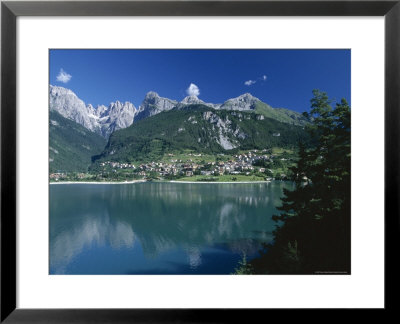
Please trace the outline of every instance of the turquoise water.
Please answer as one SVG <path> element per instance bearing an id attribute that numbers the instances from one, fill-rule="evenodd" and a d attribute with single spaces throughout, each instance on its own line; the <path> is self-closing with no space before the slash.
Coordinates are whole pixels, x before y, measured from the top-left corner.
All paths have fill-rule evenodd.
<path id="1" fill-rule="evenodd" d="M 250 184 L 192 184 L 147 182 L 131 184 L 64 184 L 50 185 L 50 261 L 49 270 L 50 274 L 231 274 L 244 254 L 248 260 L 257 256 L 262 244 L 270 242 L 275 223 L 271 218 L 280 202 L 283 188 L 291 188 L 293 183 L 277 182 Z"/>

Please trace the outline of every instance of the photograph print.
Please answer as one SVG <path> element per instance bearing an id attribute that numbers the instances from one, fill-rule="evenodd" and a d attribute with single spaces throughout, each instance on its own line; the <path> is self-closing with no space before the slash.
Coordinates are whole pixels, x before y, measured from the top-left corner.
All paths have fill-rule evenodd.
<path id="1" fill-rule="evenodd" d="M 207 275 L 273 275 L 280 274 L 349 275 L 351 271 L 351 191 L 351 51 L 346 49 L 86 49 L 49 49 L 49 275 Z"/>

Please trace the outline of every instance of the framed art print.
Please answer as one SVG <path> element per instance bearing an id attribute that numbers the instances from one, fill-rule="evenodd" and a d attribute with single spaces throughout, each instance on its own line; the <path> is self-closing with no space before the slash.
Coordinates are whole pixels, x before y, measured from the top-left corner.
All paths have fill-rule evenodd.
<path id="1" fill-rule="evenodd" d="M 13 2 L 2 2 L 2 133 L 1 321 L 54 321 L 61 316 L 69 322 L 101 321 L 196 321 L 212 316 L 217 322 L 231 321 L 238 310 L 263 314 L 269 309 L 328 308 L 391 309 L 388 283 L 395 282 L 387 252 L 394 249 L 397 217 L 398 121 L 398 1 L 332 1 L 180 2 Z"/>
<path id="2" fill-rule="evenodd" d="M 131 49 L 115 50 L 51 49 L 49 55 L 50 62 L 49 109 L 49 204 L 49 274 L 180 274 L 300 274 L 331 273 L 350 274 L 350 154 L 350 50 L 204 49 Z M 299 213 L 295 233 L 281 238 L 274 230 L 286 231 L 289 225 L 279 226 L 288 214 L 278 215 L 284 193 L 297 205 L 297 199 L 325 201 L 318 209 L 331 209 L 333 201 L 337 204 L 334 215 L 317 217 L 341 219 L 340 225 L 325 227 L 327 231 L 315 228 L 323 219 L 308 224 Z M 333 186 L 326 194 L 331 198 L 314 196 L 290 198 L 291 194 L 301 196 L 318 181 L 309 179 L 311 172 L 317 172 L 316 177 L 325 178 L 328 166 L 336 180 L 323 186 Z M 337 150 L 317 170 L 307 171 L 296 168 L 318 152 L 319 160 L 324 149 Z M 322 128 L 324 124 L 332 133 L 342 132 L 329 143 L 322 144 L 319 135 L 310 134 L 314 119 L 322 119 L 312 127 Z M 339 98 L 343 92 L 343 100 L 332 104 L 327 94 L 311 87 L 316 84 Z M 302 96 L 308 93 L 315 110 L 308 117 L 302 114 L 310 104 L 310 99 Z M 316 231 L 325 239 L 315 237 L 315 241 L 303 241 L 300 236 L 310 237 Z M 324 109 L 329 109 L 332 125 L 325 124 Z M 282 94 L 289 89 L 291 102 L 283 103 Z M 111 101 L 117 94 L 135 101 Z M 139 101 L 131 96 L 132 91 L 144 97 Z M 84 103 L 81 96 L 85 96 L 95 104 Z M 266 259 L 275 253 L 283 254 L 271 260 Z M 297 107 L 298 111 L 280 107 L 289 107 Z M 102 99 L 110 105 L 99 104 Z M 297 245 L 305 245 L 303 252 Z M 279 239 L 284 246 L 278 248 Z M 333 238 L 338 244 L 331 245 Z M 304 155 L 299 149 L 304 146 Z"/>

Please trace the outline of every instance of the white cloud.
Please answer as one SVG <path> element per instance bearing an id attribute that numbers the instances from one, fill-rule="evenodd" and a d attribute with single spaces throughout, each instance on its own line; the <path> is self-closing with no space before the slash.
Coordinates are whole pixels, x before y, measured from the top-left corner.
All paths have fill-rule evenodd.
<path id="1" fill-rule="evenodd" d="M 200 94 L 200 90 L 197 85 L 196 85 L 192 83 L 191 83 L 189 87 L 188 87 L 186 91 L 187 95 L 192 96 L 199 96 Z"/>
<path id="2" fill-rule="evenodd" d="M 66 72 L 61 68 L 59 74 L 58 73 L 56 80 L 57 78 L 57 81 L 64 83 L 68 83 L 72 77 L 71 75 Z"/>
<path id="3" fill-rule="evenodd" d="M 248 86 L 250 86 L 256 83 L 256 81 L 252 80 L 247 80 L 249 81 L 245 81 L 244 84 Z"/>
<path id="4" fill-rule="evenodd" d="M 267 80 L 267 76 L 265 75 L 263 75 L 262 78 L 263 81 L 266 81 Z"/>

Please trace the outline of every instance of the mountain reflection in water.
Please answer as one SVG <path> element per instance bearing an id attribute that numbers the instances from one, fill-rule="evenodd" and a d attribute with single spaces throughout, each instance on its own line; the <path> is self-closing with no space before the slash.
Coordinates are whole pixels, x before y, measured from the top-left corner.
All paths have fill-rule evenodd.
<path id="1" fill-rule="evenodd" d="M 270 242 L 275 224 L 271 218 L 280 202 L 283 187 L 291 187 L 292 183 L 278 182 L 261 184 L 191 184 L 169 183 L 148 183 L 104 185 L 98 184 L 80 184 L 50 185 L 50 274 L 231 274 L 239 261 L 244 254 L 249 258 L 256 256 L 263 242 Z"/>

